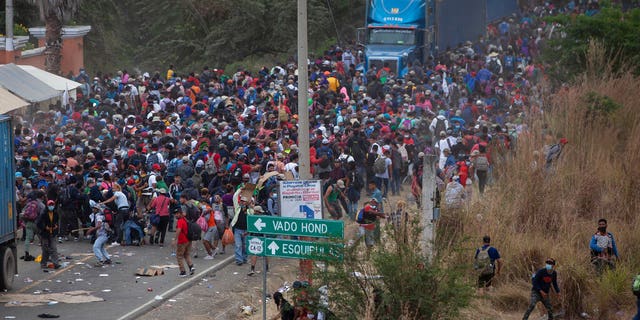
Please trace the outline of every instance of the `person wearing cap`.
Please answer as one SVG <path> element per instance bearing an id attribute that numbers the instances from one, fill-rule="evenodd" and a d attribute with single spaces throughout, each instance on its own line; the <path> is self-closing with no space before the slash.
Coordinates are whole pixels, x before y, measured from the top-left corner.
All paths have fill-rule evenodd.
<path id="1" fill-rule="evenodd" d="M 432 136 L 434 136 L 438 134 L 443 131 L 445 131 L 450 127 L 449 122 L 446 117 L 445 114 L 444 110 L 441 110 L 438 115 L 431 122 L 429 126 L 429 130 L 431 131 Z"/>
<path id="2" fill-rule="evenodd" d="M 43 192 L 39 190 L 35 190 L 30 192 L 27 197 L 27 202 L 21 214 L 21 217 L 24 224 L 25 240 L 24 251 L 25 249 L 25 255 L 20 258 L 26 261 L 32 261 L 35 259 L 30 253 L 30 244 L 34 241 L 34 237 L 37 232 L 36 220 L 38 216 L 40 216 L 42 212 L 45 208 L 45 204 L 41 201 L 45 196 Z M 33 217 L 28 217 L 26 213 L 28 208 L 30 213 L 33 213 Z"/>
<path id="3" fill-rule="evenodd" d="M 445 193 L 445 203 L 447 209 L 458 209 L 462 207 L 467 196 L 463 186 L 460 184 L 460 180 L 459 176 L 454 176 L 446 186 Z"/>
<path id="4" fill-rule="evenodd" d="M 382 155 L 377 156 L 380 157 L 374 161 L 374 169 L 378 166 L 375 164 L 379 161 L 384 161 L 384 172 L 375 172 L 375 181 L 378 188 L 383 191 L 383 197 L 386 198 L 388 193 L 390 180 L 396 178 L 393 175 L 393 162 L 391 158 L 391 151 L 389 146 L 384 146 L 383 148 Z"/>
<path id="5" fill-rule="evenodd" d="M 46 208 L 42 211 L 40 215 L 36 220 L 37 228 L 39 232 L 41 243 L 42 258 L 40 264 L 42 268 L 47 268 L 47 264 L 50 260 L 54 265 L 55 270 L 61 267 L 58 261 L 58 256 L 56 238 L 59 233 L 59 227 L 58 223 L 59 219 L 58 210 L 56 210 L 56 202 L 53 200 L 48 200 Z"/>
<path id="6" fill-rule="evenodd" d="M 117 209 L 113 216 L 114 232 L 115 240 L 111 245 L 120 245 L 123 239 L 123 225 L 125 221 L 129 218 L 129 214 L 130 210 L 129 200 L 126 195 L 122 192 L 122 188 L 119 184 L 115 183 L 113 185 L 113 196 L 106 200 L 99 203 L 103 205 L 109 203 L 114 202 Z"/>
<path id="7" fill-rule="evenodd" d="M 491 240 L 490 236 L 486 235 L 482 239 L 483 243 L 481 247 L 477 248 L 474 256 L 475 262 L 474 267 L 479 273 L 478 281 L 477 281 L 479 292 L 484 294 L 484 290 L 492 286 L 492 280 L 495 276 L 500 274 L 502 267 L 502 260 L 498 250 L 491 245 Z"/>
<path id="8" fill-rule="evenodd" d="M 169 210 L 171 202 L 166 189 L 159 189 L 156 193 L 156 195 L 146 207 L 147 211 L 153 210 L 152 212 L 158 216 L 157 224 L 152 223 L 152 227 L 149 233 L 149 245 L 157 244 L 161 247 L 163 247 L 170 218 Z"/>
<path id="9" fill-rule="evenodd" d="M 111 229 L 108 224 L 102 211 L 94 201 L 92 201 L 94 210 L 96 209 L 94 216 L 94 220 L 95 226 L 89 229 L 87 233 L 92 234 L 90 233 L 96 232 L 96 237 L 95 241 L 93 245 L 93 251 L 98 261 L 96 266 L 108 265 L 112 263 L 110 256 L 106 250 L 106 245 L 108 242 Z"/>
<path id="10" fill-rule="evenodd" d="M 439 167 L 440 169 L 444 169 L 447 161 L 448 155 L 445 154 L 445 151 L 447 148 L 450 152 L 457 142 L 455 138 L 447 135 L 446 131 L 441 131 L 439 134 L 439 140 L 433 146 L 438 149 L 439 155 L 440 156 Z"/>
<path id="11" fill-rule="evenodd" d="M 325 193 L 324 191 L 323 199 L 325 206 L 331 216 L 332 219 L 336 220 L 340 220 L 342 217 L 342 207 L 340 198 L 342 198 L 345 202 L 349 202 L 345 194 L 345 184 L 343 180 L 339 178 L 334 185 L 333 183 L 327 187 Z"/>
<path id="12" fill-rule="evenodd" d="M 248 258 L 245 246 L 245 241 L 247 234 L 247 215 L 251 214 L 253 210 L 250 206 L 250 199 L 243 195 L 241 196 L 242 189 L 240 188 L 236 190 L 233 196 L 233 203 L 234 215 L 230 224 L 233 230 L 235 243 L 235 247 L 234 251 L 235 257 L 235 263 L 239 266 L 248 262 Z"/>
<path id="13" fill-rule="evenodd" d="M 552 258 L 548 258 L 545 262 L 545 267 L 538 270 L 532 277 L 532 284 L 530 304 L 523 317 L 523 320 L 528 320 L 530 314 L 533 310 L 538 302 L 542 302 L 547 310 L 548 319 L 554 319 L 554 316 L 549 296 L 552 285 L 557 294 L 560 294 L 560 289 L 557 283 L 557 272 L 555 271 L 556 261 Z"/>
<path id="14" fill-rule="evenodd" d="M 545 162 L 546 160 L 545 169 L 550 170 L 553 163 L 558 161 L 566 144 L 569 142 L 566 138 L 562 138 L 560 139 L 559 139 L 558 143 L 554 144 L 549 147 L 548 148 L 545 155 Z"/>
<path id="15" fill-rule="evenodd" d="M 365 240 L 365 244 L 367 248 L 367 256 L 369 253 L 370 249 L 374 246 L 375 242 L 375 231 L 378 219 L 379 218 L 386 218 L 386 215 L 378 209 L 379 205 L 377 199 L 371 198 L 362 210 L 362 215 L 358 214 L 356 221 L 359 225 L 359 238 L 364 236 Z"/>
<path id="16" fill-rule="evenodd" d="M 177 220 L 176 231 L 176 238 L 173 239 L 172 244 L 176 249 L 176 255 L 177 263 L 179 267 L 179 277 L 186 277 L 187 273 L 184 266 L 183 261 L 186 262 L 190 275 L 194 275 L 195 271 L 194 265 L 191 257 L 192 245 L 190 240 L 187 237 L 188 230 L 188 226 L 187 221 L 185 217 L 185 213 L 181 208 L 175 215 Z"/>
<path id="17" fill-rule="evenodd" d="M 250 266 L 250 270 L 248 274 L 246 275 L 251 276 L 257 275 L 255 274 L 260 272 L 256 272 L 255 267 L 257 262 L 257 258 L 259 258 L 255 255 L 253 255 L 249 258 Z M 264 209 L 261 206 L 257 205 L 252 207 L 252 211 L 247 214 L 265 215 Z M 268 272 L 269 270 L 268 259 L 266 261 L 266 268 L 263 272 Z M 260 234 L 253 234 L 257 236 L 263 236 Z"/>
<path id="18" fill-rule="evenodd" d="M 65 187 L 62 187 L 58 196 L 58 205 L 61 209 L 60 213 L 61 217 L 58 242 L 60 243 L 64 240 L 69 240 L 68 235 L 73 233 L 74 240 L 78 241 L 78 214 L 79 204 L 83 197 L 82 195 L 76 186 L 77 182 L 76 176 L 70 176 Z"/>

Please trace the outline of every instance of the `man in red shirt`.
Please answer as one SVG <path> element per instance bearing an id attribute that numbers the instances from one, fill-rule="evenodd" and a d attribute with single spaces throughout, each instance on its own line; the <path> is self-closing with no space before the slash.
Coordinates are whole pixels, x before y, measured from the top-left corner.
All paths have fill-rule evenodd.
<path id="1" fill-rule="evenodd" d="M 179 277 L 186 277 L 187 274 L 183 265 L 183 260 L 186 260 L 187 265 L 189 269 L 189 274 L 193 275 L 195 271 L 191 258 L 191 241 L 188 240 L 187 235 L 188 226 L 185 218 L 185 214 L 182 210 L 178 210 L 176 213 L 177 223 L 176 232 L 178 238 L 173 240 L 173 245 L 176 246 L 176 251 L 177 263 L 180 270 Z"/>

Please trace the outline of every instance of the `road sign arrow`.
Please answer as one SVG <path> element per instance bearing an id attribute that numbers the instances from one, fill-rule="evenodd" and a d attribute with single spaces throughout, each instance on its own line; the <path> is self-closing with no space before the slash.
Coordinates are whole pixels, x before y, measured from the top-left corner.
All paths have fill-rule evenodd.
<path id="1" fill-rule="evenodd" d="M 315 212 L 313 209 L 306 205 L 300 205 L 299 211 L 302 212 L 304 212 L 306 214 L 307 218 L 313 219 L 314 217 Z"/>
<path id="2" fill-rule="evenodd" d="M 276 254 L 276 252 L 279 248 L 279 246 L 275 243 L 277 242 L 272 242 L 268 245 L 268 249 L 271 250 L 271 254 L 274 255 Z"/>
<path id="3" fill-rule="evenodd" d="M 259 232 L 260 230 L 261 232 L 262 228 L 266 227 L 266 223 L 263 222 L 261 218 L 257 218 L 259 219 L 255 221 L 254 225 Z"/>

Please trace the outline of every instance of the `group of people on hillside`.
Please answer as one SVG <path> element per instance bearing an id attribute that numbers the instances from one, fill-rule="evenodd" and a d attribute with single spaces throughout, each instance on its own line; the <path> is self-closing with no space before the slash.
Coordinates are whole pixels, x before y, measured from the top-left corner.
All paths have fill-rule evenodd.
<path id="1" fill-rule="evenodd" d="M 547 311 L 548 319 L 554 319 L 553 307 L 550 298 L 551 287 L 557 295 L 561 292 L 557 281 L 556 260 L 552 258 L 546 258 L 544 268 L 538 270 L 532 275 L 531 282 L 532 284 L 530 302 L 529 306 L 523 317 L 524 320 L 527 320 L 538 302 L 542 302 Z M 607 231 L 608 221 L 603 218 L 598 220 L 598 225 L 597 230 L 592 236 L 589 243 L 591 258 L 595 273 L 600 275 L 606 270 L 615 268 L 616 262 L 619 258 L 618 251 L 615 239 L 612 233 Z M 476 249 L 474 257 L 474 268 L 478 275 L 477 285 L 481 294 L 491 287 L 493 279 L 500 275 L 504 266 L 502 258 L 498 250 L 491 245 L 491 238 L 485 235 L 482 240 L 482 246 Z M 640 302 L 640 275 L 634 282 L 634 292 Z M 637 314 L 634 319 L 638 318 Z"/>

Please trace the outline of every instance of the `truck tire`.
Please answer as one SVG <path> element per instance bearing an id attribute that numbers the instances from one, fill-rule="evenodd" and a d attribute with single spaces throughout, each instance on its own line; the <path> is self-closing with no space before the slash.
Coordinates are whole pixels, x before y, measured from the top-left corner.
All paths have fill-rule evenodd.
<path id="1" fill-rule="evenodd" d="M 15 256 L 13 250 L 9 247 L 0 247 L 0 263 L 1 261 L 0 270 L 0 290 L 9 290 L 12 288 L 15 272 L 16 274 L 16 261 Z"/>

